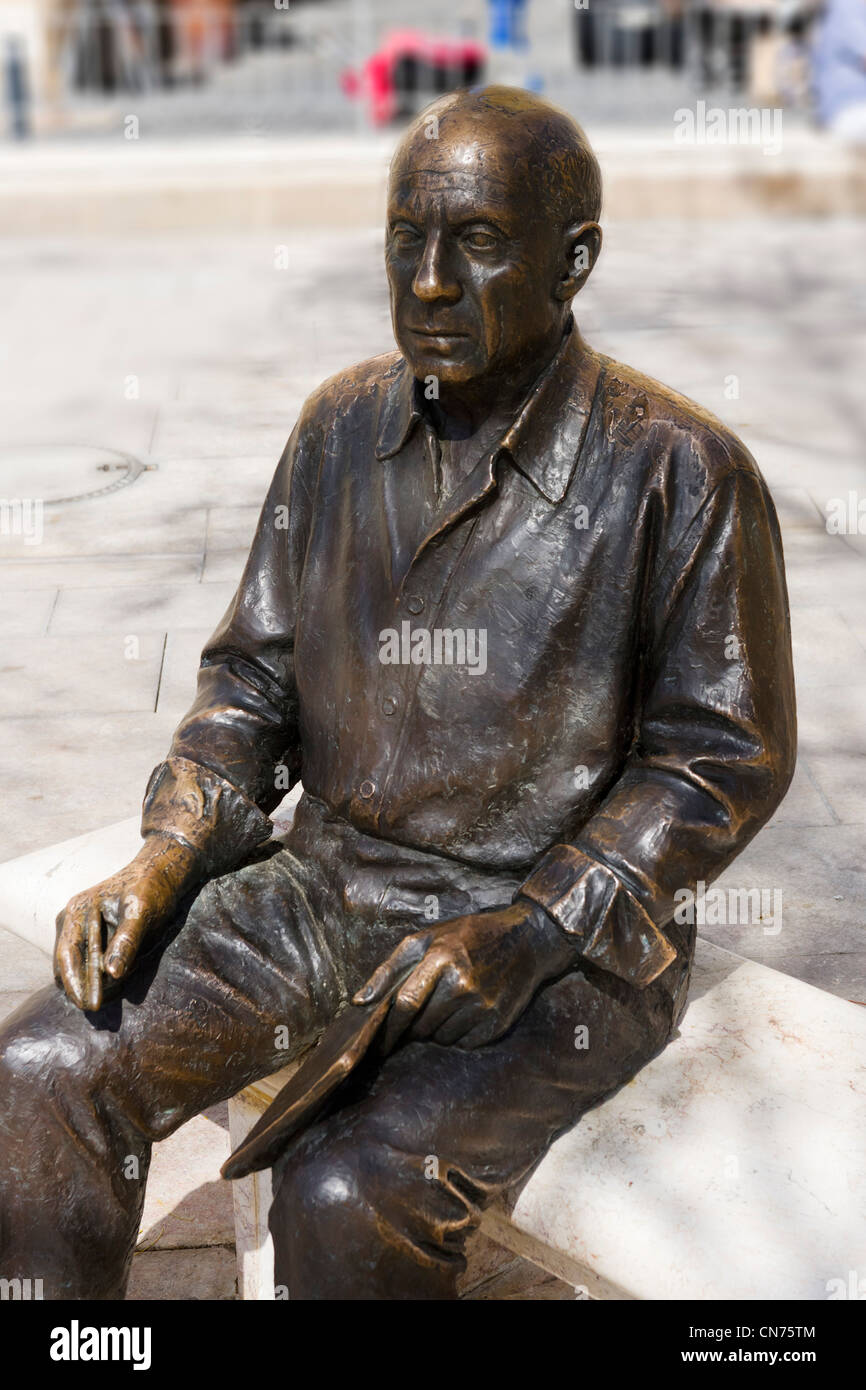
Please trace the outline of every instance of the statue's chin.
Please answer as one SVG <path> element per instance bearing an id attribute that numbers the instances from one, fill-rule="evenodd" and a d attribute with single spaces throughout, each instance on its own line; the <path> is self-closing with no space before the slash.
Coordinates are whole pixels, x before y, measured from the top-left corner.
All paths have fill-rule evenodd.
<path id="1" fill-rule="evenodd" d="M 419 353 L 415 348 L 409 353 L 403 347 L 403 352 L 416 378 L 422 380 L 434 375 L 441 384 L 455 386 L 468 384 L 477 380 L 484 374 L 475 361 L 462 359 L 458 351 L 451 352 L 427 350 Z"/>

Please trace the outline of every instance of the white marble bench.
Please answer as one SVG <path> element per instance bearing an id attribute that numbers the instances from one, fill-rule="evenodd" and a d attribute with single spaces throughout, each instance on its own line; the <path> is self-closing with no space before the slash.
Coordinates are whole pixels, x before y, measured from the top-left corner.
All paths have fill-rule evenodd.
<path id="1" fill-rule="evenodd" d="M 491 1238 L 596 1298 L 822 1299 L 858 1288 L 866 1295 L 866 1010 L 711 945 L 700 941 L 689 1007 L 676 1040 L 633 1081 L 556 1143 L 510 1208 L 497 1206 L 485 1215 L 483 1228 Z M 0 866 L 0 922 L 48 951 L 53 944 L 54 916 L 70 895 L 125 864 L 138 847 L 138 820 L 133 819 Z M 245 1299 L 274 1298 L 267 1229 L 269 1173 L 234 1184 L 239 1273 Z M 285 1079 L 279 1074 L 249 1088 L 230 1104 L 231 1140 L 236 1145 Z"/>

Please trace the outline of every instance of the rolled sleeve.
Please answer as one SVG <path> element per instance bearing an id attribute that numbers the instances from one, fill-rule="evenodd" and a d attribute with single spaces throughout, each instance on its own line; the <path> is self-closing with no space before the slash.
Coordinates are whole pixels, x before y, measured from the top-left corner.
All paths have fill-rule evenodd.
<path id="1" fill-rule="evenodd" d="M 530 876 L 520 887 L 518 896 L 534 900 L 572 938 L 581 957 L 641 988 L 657 977 L 676 958 L 676 951 L 609 867 L 593 860 L 574 846 L 560 844 L 553 847 L 538 863 Z"/>
<path id="2" fill-rule="evenodd" d="M 199 855 L 207 875 L 212 876 L 228 869 L 271 837 L 273 823 L 242 791 L 209 769 L 184 758 L 172 757 L 156 767 L 149 780 L 143 804 L 141 830 L 144 837 L 156 833 L 165 834 L 179 841 Z"/>

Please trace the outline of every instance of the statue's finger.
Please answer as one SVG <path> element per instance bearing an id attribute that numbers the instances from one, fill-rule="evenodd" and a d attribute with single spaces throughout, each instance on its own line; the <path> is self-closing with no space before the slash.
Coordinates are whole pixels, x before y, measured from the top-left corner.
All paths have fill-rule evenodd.
<path id="1" fill-rule="evenodd" d="M 55 979 L 62 984 L 63 980 L 61 969 L 61 954 L 65 941 L 64 930 L 66 918 L 66 908 L 57 915 L 55 922 L 55 939 L 53 951 L 53 966 Z"/>
<path id="2" fill-rule="evenodd" d="M 500 1037 L 507 1030 L 500 1023 L 493 1021 L 489 1018 L 485 1018 L 482 1022 L 475 1025 L 453 1040 L 455 1045 L 468 1050 L 486 1045 Z"/>
<path id="3" fill-rule="evenodd" d="M 102 992 L 101 972 L 102 966 L 102 917 L 99 905 L 94 903 L 87 908 L 85 919 L 86 941 L 86 997 L 88 1010 L 95 1011 L 100 1007 Z"/>
<path id="4" fill-rule="evenodd" d="M 454 1012 L 439 1027 L 433 1035 L 433 1040 L 437 1043 L 444 1045 L 454 1045 L 458 1043 L 463 1045 L 462 1041 L 475 1025 L 476 1014 L 463 1000 Z"/>
<path id="5" fill-rule="evenodd" d="M 428 933 L 424 932 L 406 938 L 400 943 L 386 960 L 376 969 L 362 988 L 357 991 L 352 1000 L 354 1004 L 367 1004 L 382 998 L 398 981 L 406 971 L 422 959 L 428 947 L 430 938 Z"/>
<path id="6" fill-rule="evenodd" d="M 83 954 L 79 944 L 67 936 L 58 943 L 56 950 L 56 971 L 62 986 L 70 1000 L 79 1008 L 85 1008 Z"/>
<path id="7" fill-rule="evenodd" d="M 387 1016 L 383 1037 L 383 1050 L 386 1054 L 391 1051 L 399 1039 L 414 1020 L 417 1014 L 435 988 L 439 978 L 438 968 L 422 964 L 412 971 L 396 993 Z"/>
<path id="8" fill-rule="evenodd" d="M 127 909 L 120 918 L 118 926 L 112 937 L 106 953 L 104 966 L 107 973 L 114 979 L 120 979 L 128 973 L 137 956 L 145 926 L 145 920 L 139 907 L 133 910 Z"/>
<path id="9" fill-rule="evenodd" d="M 56 977 L 73 1003 L 80 1008 L 85 1008 L 86 973 L 85 969 L 86 953 L 85 949 L 86 931 L 83 911 L 80 907 L 73 910 L 67 909 L 60 915 L 61 925 L 56 941 L 54 956 Z"/>
<path id="10" fill-rule="evenodd" d="M 459 1010 L 465 1006 L 465 999 L 455 994 L 452 988 L 440 976 L 435 988 L 423 1006 L 416 1014 L 411 1026 L 412 1038 L 420 1038 L 434 1037 L 439 1040 L 438 1030 Z"/>

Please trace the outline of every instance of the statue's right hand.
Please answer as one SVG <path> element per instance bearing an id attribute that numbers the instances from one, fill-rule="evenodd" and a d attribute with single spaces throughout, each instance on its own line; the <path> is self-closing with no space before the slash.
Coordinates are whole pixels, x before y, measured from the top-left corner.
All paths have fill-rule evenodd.
<path id="1" fill-rule="evenodd" d="M 54 955 L 55 977 L 72 1002 L 82 1009 L 93 1010 L 101 1008 L 105 984 L 127 976 L 144 943 L 160 933 L 176 915 L 182 896 L 202 877 L 200 858 L 194 851 L 168 836 L 154 833 L 147 838 L 137 856 L 130 864 L 98 885 L 73 897 L 57 918 L 57 934 Z"/>

